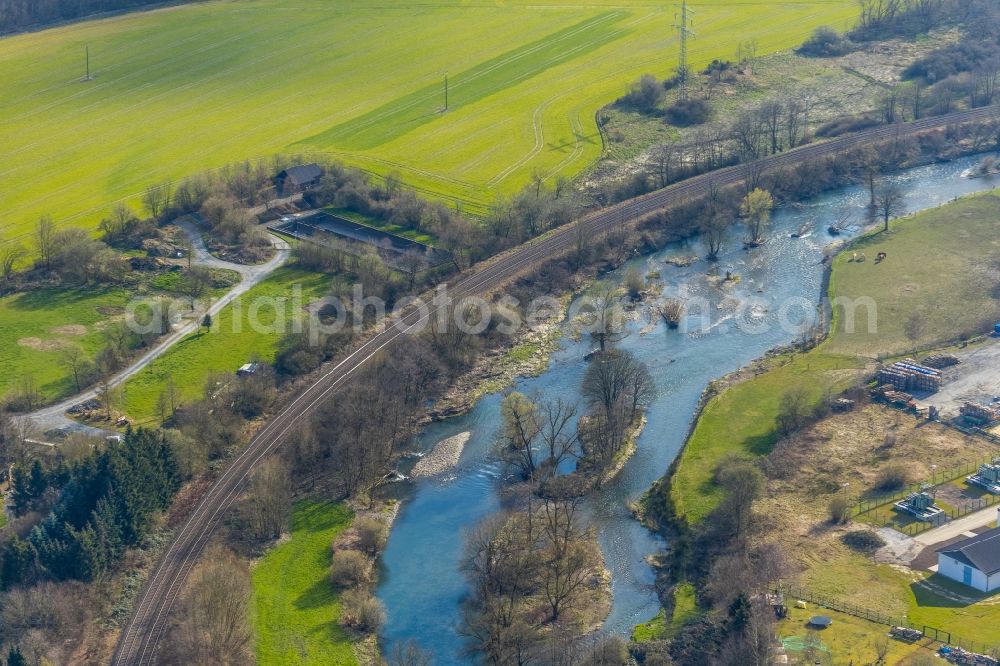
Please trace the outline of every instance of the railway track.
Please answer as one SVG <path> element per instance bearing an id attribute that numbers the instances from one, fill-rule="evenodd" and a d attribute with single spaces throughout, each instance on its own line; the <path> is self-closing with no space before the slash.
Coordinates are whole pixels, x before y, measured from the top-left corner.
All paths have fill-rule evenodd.
<path id="1" fill-rule="evenodd" d="M 307 388 L 282 408 L 229 465 L 198 504 L 184 525 L 179 528 L 136 601 L 130 620 L 121 635 L 112 659 L 114 666 L 136 666 L 156 663 L 156 650 L 168 623 L 169 613 L 186 579 L 224 513 L 234 502 L 255 465 L 273 453 L 288 432 L 305 419 L 332 393 L 352 379 L 356 372 L 379 353 L 398 342 L 421 322 L 420 314 L 414 310 L 369 338 L 347 357 L 328 368 Z M 747 176 L 747 165 L 739 165 L 702 175 L 588 215 L 500 257 L 449 285 L 449 295 L 452 300 L 489 292 L 542 260 L 572 248 L 579 233 L 593 236 L 613 229 L 625 219 L 633 219 L 708 193 L 711 187 L 724 187 L 738 183 Z M 1000 117 L 1000 107 L 992 106 L 909 123 L 877 128 L 818 144 L 813 144 L 760 160 L 756 165 L 758 170 L 780 169 L 834 154 L 866 144 L 960 123 Z M 432 315 L 440 306 L 429 308 Z"/>

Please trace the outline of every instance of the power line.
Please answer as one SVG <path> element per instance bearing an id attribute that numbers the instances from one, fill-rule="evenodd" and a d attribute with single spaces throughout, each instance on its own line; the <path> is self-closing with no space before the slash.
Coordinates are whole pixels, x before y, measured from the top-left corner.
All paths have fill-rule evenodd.
<path id="1" fill-rule="evenodd" d="M 682 98 L 686 98 L 689 73 L 687 61 L 688 51 L 688 36 L 694 36 L 694 32 L 689 28 L 690 16 L 694 14 L 693 10 L 688 8 L 686 0 L 682 0 L 680 12 L 679 21 L 675 26 L 679 32 L 679 37 L 680 51 L 677 71 L 677 75 L 681 85 L 680 93 Z"/>

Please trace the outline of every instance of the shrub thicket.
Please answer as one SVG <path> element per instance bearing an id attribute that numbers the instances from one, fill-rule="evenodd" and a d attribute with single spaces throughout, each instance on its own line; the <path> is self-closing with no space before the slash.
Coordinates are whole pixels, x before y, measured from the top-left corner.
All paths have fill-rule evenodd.
<path id="1" fill-rule="evenodd" d="M 667 118 L 670 123 L 676 126 L 684 127 L 702 124 L 711 119 L 712 115 L 712 108 L 706 100 L 696 98 L 680 99 L 669 107 L 666 112 Z"/>
<path id="2" fill-rule="evenodd" d="M 877 533 L 866 529 L 850 531 L 842 537 L 842 541 L 849 547 L 858 552 L 870 555 L 887 544 Z"/>
<path id="3" fill-rule="evenodd" d="M 812 34 L 797 50 L 799 54 L 812 57 L 833 57 L 843 55 L 851 51 L 854 46 L 849 39 L 828 26 L 820 26 Z"/>

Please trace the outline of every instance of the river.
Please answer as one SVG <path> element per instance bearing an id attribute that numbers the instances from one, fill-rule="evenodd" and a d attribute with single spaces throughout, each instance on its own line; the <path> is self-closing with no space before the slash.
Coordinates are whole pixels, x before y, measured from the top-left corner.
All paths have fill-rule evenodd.
<path id="1" fill-rule="evenodd" d="M 619 281 L 628 267 L 638 267 L 643 274 L 656 271 L 668 292 L 682 288 L 685 297 L 707 301 L 711 326 L 690 326 L 687 331 L 668 331 L 661 322 L 652 329 L 645 320 L 630 323 L 630 335 L 618 343 L 648 365 L 658 387 L 658 396 L 648 410 L 648 422 L 637 444 L 637 451 L 615 480 L 589 499 L 589 519 L 596 530 L 612 577 L 613 606 L 604 628 L 627 637 L 634 625 L 654 617 L 659 607 L 647 558 L 665 547 L 663 541 L 636 522 L 626 507 L 663 475 L 680 450 L 701 394 L 708 383 L 747 364 L 773 348 L 792 342 L 799 336 L 787 326 L 778 325 L 782 303 L 817 303 L 821 296 L 824 252 L 836 239 L 827 232 L 829 226 L 849 218 L 851 222 L 842 239 L 858 233 L 867 216 L 868 191 L 863 187 L 853 186 L 775 210 L 764 246 L 746 252 L 741 248 L 745 230 L 735 227 L 715 265 L 701 260 L 683 269 L 664 262 L 670 258 L 707 254 L 699 239 L 673 244 L 655 254 L 635 259 L 603 279 Z M 386 607 L 388 617 L 382 641 L 387 654 L 397 642 L 412 638 L 432 654 L 435 665 L 468 664 L 475 660 L 463 654 L 464 640 L 458 631 L 461 600 L 468 587 L 459 569 L 464 530 L 498 509 L 497 483 L 503 469 L 488 455 L 499 425 L 499 393 L 483 397 L 470 412 L 460 417 L 428 426 L 418 437 L 418 446 L 426 450 L 442 439 L 467 430 L 473 433 L 456 468 L 444 476 L 397 485 L 403 504 L 384 553 L 378 595 Z M 965 194 L 1000 186 L 999 179 L 967 179 L 960 174 L 980 161 L 976 156 L 950 162 L 914 168 L 892 176 L 904 190 L 906 210 L 911 213 L 933 207 Z M 593 345 L 586 336 L 578 341 L 564 334 L 545 374 L 516 381 L 516 391 L 575 399 L 587 363 L 582 358 Z M 717 277 L 729 271 L 741 277 L 737 285 L 720 289 Z M 783 311 L 792 321 L 803 306 Z"/>

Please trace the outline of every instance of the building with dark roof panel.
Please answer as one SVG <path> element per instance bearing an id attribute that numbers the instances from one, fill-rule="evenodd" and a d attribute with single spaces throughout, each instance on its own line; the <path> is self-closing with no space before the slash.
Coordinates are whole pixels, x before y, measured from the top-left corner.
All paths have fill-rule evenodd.
<path id="1" fill-rule="evenodd" d="M 323 168 L 314 163 L 309 164 L 299 165 L 290 167 L 280 172 L 276 178 L 276 183 L 278 191 L 285 196 L 299 192 L 318 183 L 321 178 L 324 174 Z"/>
<path id="2" fill-rule="evenodd" d="M 983 592 L 991 592 L 1000 588 L 1000 527 L 987 531 L 974 537 L 953 544 L 938 551 L 938 573 Z"/>

